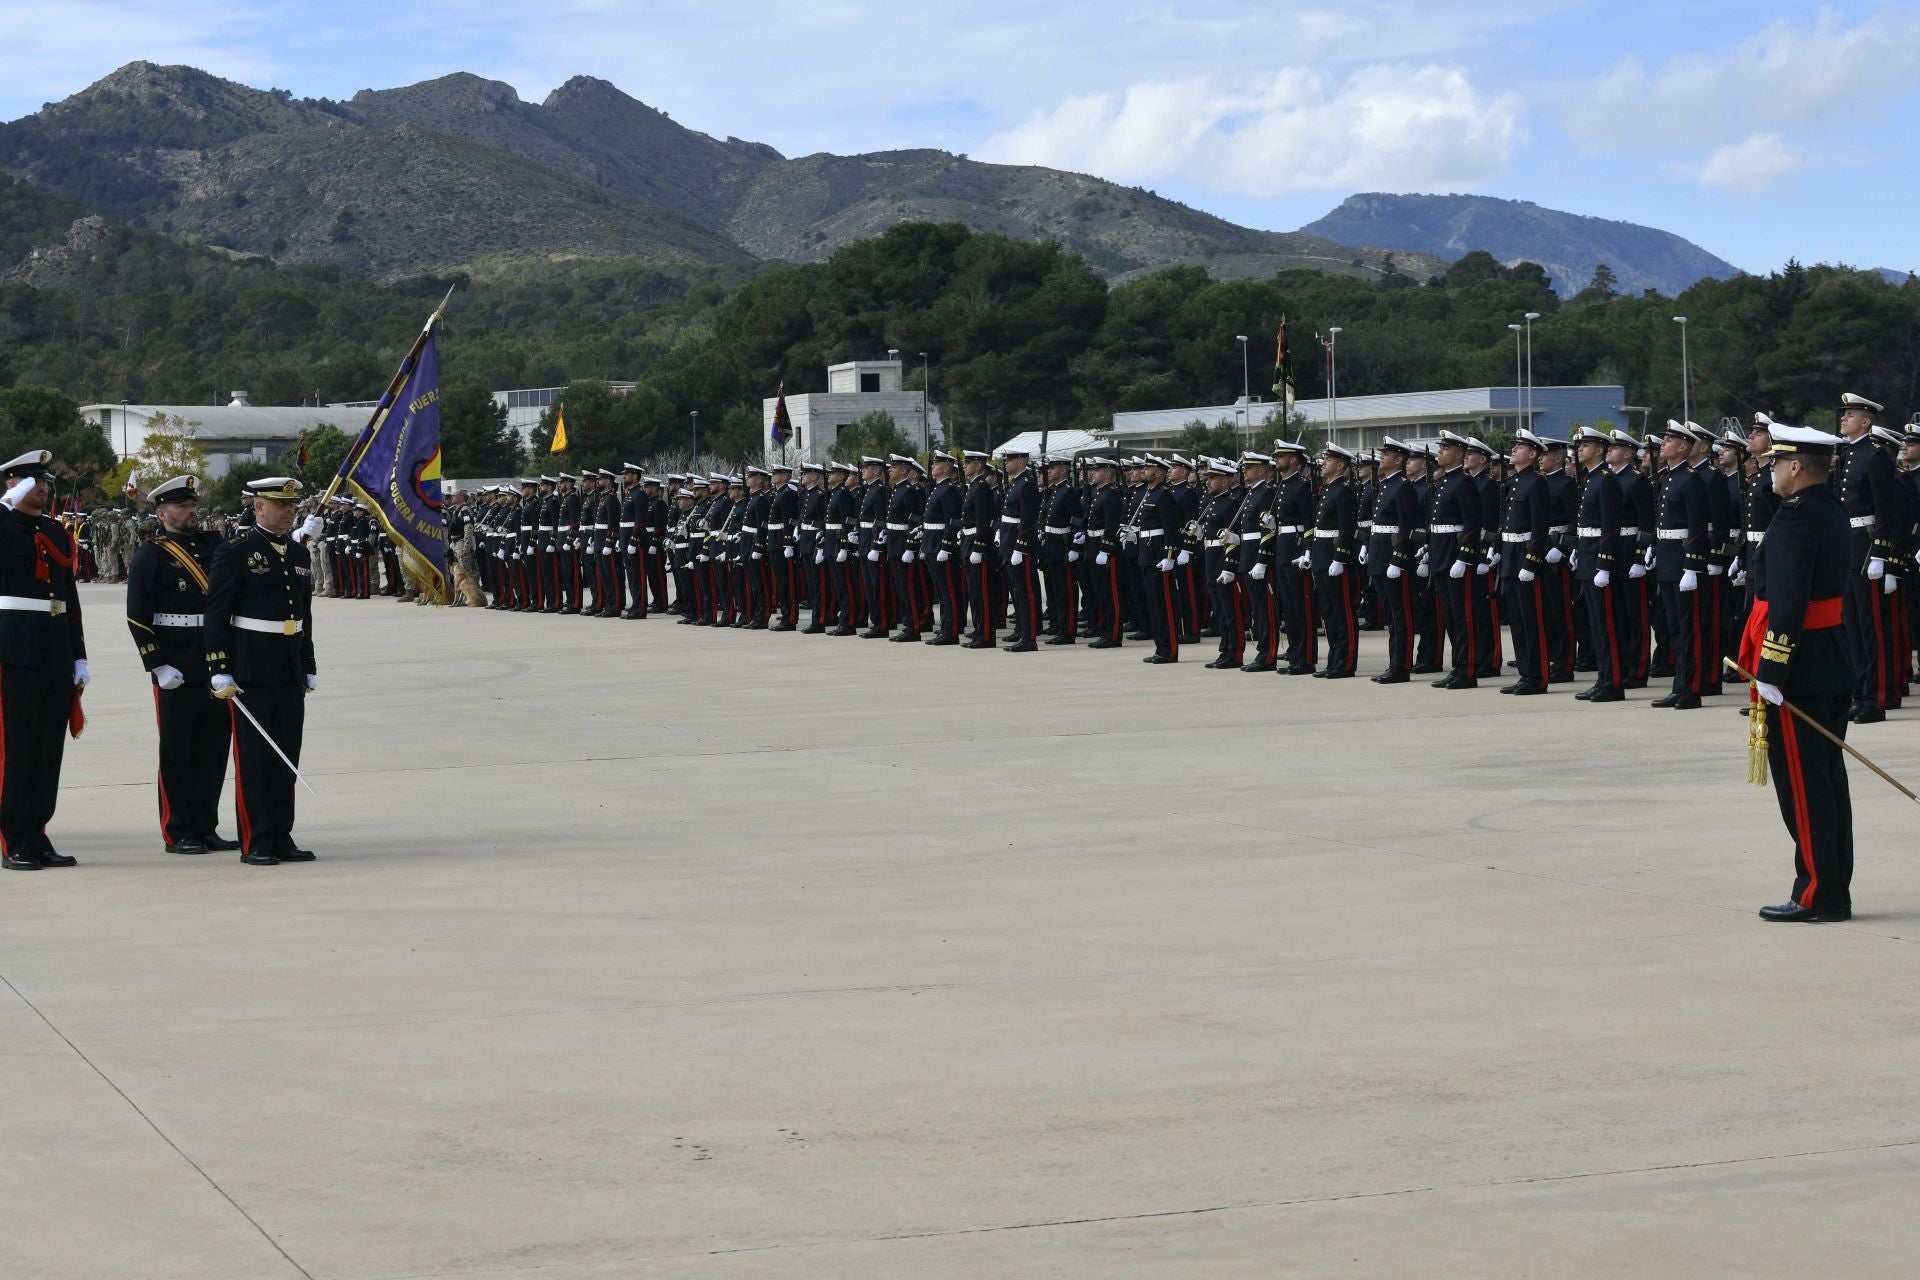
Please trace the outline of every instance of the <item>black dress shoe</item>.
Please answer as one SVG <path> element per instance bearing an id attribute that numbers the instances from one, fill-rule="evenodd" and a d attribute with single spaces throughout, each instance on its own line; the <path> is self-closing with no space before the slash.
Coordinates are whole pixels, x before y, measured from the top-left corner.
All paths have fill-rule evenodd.
<path id="1" fill-rule="evenodd" d="M 1171 664 L 1177 662 L 1177 658 L 1170 655 L 1151 654 L 1142 659 L 1143 663 L 1148 664 Z"/>
<path id="2" fill-rule="evenodd" d="M 1120 647 L 1122 641 L 1104 637 L 1090 642 L 1089 649 L 1106 649 Z"/>
<path id="3" fill-rule="evenodd" d="M 1330 671 L 1326 672 L 1316 670 L 1310 673 L 1312 678 L 1325 678 L 1332 673 Z"/>
<path id="4" fill-rule="evenodd" d="M 1183 634 L 1178 637 L 1178 642 L 1183 645 L 1197 645 L 1200 641 L 1201 637 L 1193 634 Z"/>
<path id="5" fill-rule="evenodd" d="M 316 855 L 312 852 L 289 845 L 277 851 L 274 855 L 280 862 L 310 862 L 316 860 Z"/>
<path id="6" fill-rule="evenodd" d="M 1524 682 L 1501 692 L 1510 692 L 1516 696 L 1531 696 L 1547 694 L 1549 690 L 1547 686 L 1530 682 Z"/>
<path id="7" fill-rule="evenodd" d="M 1278 669 L 1278 673 L 1285 675 L 1313 675 L 1317 668 L 1311 664 L 1294 664 Z"/>
<path id="8" fill-rule="evenodd" d="M 1773 922 L 1801 922 L 1808 923 L 1831 922 L 1842 922 L 1851 919 L 1851 908 L 1827 909 L 1809 908 L 1790 902 L 1782 904 L 1763 907 L 1758 912 L 1761 919 Z"/>
<path id="9" fill-rule="evenodd" d="M 1561 671 L 1559 672 L 1549 672 L 1548 684 L 1568 683 L 1574 681 L 1575 673 L 1571 671 Z"/>
<path id="10" fill-rule="evenodd" d="M 1416 675 L 1423 675 L 1436 673 L 1442 669 L 1438 664 L 1422 664 L 1410 667 L 1410 673 Z"/>
<path id="11" fill-rule="evenodd" d="M 1643 689 L 1648 687 L 1648 679 L 1630 679 L 1622 682 L 1621 688 L 1627 690 L 1636 690 Z"/>
<path id="12" fill-rule="evenodd" d="M 1133 640 L 1137 642 L 1146 641 L 1153 639 L 1149 633 L 1142 631 L 1131 631 L 1124 634 L 1126 639 Z"/>
<path id="13" fill-rule="evenodd" d="M 1050 646 L 1072 645 L 1076 642 L 1073 637 L 1057 635 L 1048 638 L 1045 643 Z"/>
<path id="14" fill-rule="evenodd" d="M 937 635 L 926 641 L 929 646 L 936 647 L 954 646 L 960 644 L 958 637 L 950 635 Z"/>
<path id="15" fill-rule="evenodd" d="M 1356 672 L 1341 670 L 1330 670 L 1324 673 L 1324 678 L 1331 679 L 1341 679 L 1354 678 Z"/>
<path id="16" fill-rule="evenodd" d="M 201 842 L 211 851 L 232 851 L 237 850 L 241 847 L 238 841 L 230 840 L 220 837 L 216 831 L 201 838 Z"/>
<path id="17" fill-rule="evenodd" d="M 985 649 L 992 649 L 997 647 L 995 642 L 982 639 L 974 639 L 964 644 L 964 648 L 976 650 Z"/>
<path id="18" fill-rule="evenodd" d="M 1673 666 L 1666 664 L 1659 664 L 1649 667 L 1648 674 L 1648 679 L 1671 679 L 1675 673 Z"/>
<path id="19" fill-rule="evenodd" d="M 262 852 L 247 852 L 242 854 L 240 860 L 246 865 L 277 865 L 281 859 L 270 853 Z"/>
<path id="20" fill-rule="evenodd" d="M 1673 692 L 1663 697 L 1650 701 L 1649 706 L 1656 708 L 1672 708 L 1679 703 L 1681 695 Z"/>
<path id="21" fill-rule="evenodd" d="M 1697 695 L 1688 695 L 1673 703 L 1673 708 L 1682 710 L 1691 709 L 1697 709 L 1702 705 L 1701 700 Z"/>
<path id="22" fill-rule="evenodd" d="M 1269 662 L 1262 662 L 1256 661 L 1244 664 L 1241 668 L 1244 672 L 1254 673 L 1271 672 L 1276 669 L 1276 664 Z"/>
<path id="23" fill-rule="evenodd" d="M 923 638 L 918 631 L 903 631 L 889 637 L 890 642 L 901 643 L 919 642 Z"/>
<path id="24" fill-rule="evenodd" d="M 1007 647 L 1006 652 L 1023 653 L 1037 651 L 1038 646 L 1033 640 L 1024 640 Z"/>
<path id="25" fill-rule="evenodd" d="M 1851 722 L 1857 724 L 1868 724 L 1884 722 L 1886 718 L 1885 711 L 1874 709 L 1864 709 L 1848 718 Z"/>
<path id="26" fill-rule="evenodd" d="M 753 621 L 745 624 L 747 630 L 768 630 L 768 624 L 762 621 Z"/>
<path id="27" fill-rule="evenodd" d="M 9 853 L 0 858 L 0 867 L 9 870 L 34 870 L 43 869 L 45 864 L 34 853 L 22 852 L 17 854 Z"/>
<path id="28" fill-rule="evenodd" d="M 1389 672 L 1373 677 L 1375 683 L 1386 685 L 1409 683 L 1412 678 L 1408 672 Z"/>
<path id="29" fill-rule="evenodd" d="M 826 633 L 828 629 L 823 625 L 812 625 L 801 630 L 801 634 L 821 634 Z"/>
<path id="30" fill-rule="evenodd" d="M 42 865 L 46 867 L 69 867 L 77 865 L 77 860 L 71 857 L 60 854 L 48 844 L 37 851 L 37 856 Z"/>
<path id="31" fill-rule="evenodd" d="M 838 637 L 844 637 L 857 635 L 858 633 L 855 629 L 849 626 L 839 626 L 827 633 L 831 636 Z"/>
<path id="32" fill-rule="evenodd" d="M 1574 695 L 1576 700 L 1586 701 L 1591 699 L 1600 689 L 1596 686 L 1585 689 L 1579 692 Z"/>
<path id="33" fill-rule="evenodd" d="M 1240 665 L 1222 657 L 1204 664 L 1202 669 L 1221 669 L 1236 668 Z"/>
<path id="34" fill-rule="evenodd" d="M 1441 687 L 1449 689 L 1476 689 L 1478 682 L 1476 677 L 1463 678 L 1452 680 Z"/>
<path id="35" fill-rule="evenodd" d="M 1509 695 L 1517 693 L 1523 685 L 1519 682 L 1502 687 L 1498 690 L 1502 694 Z"/>
<path id="36" fill-rule="evenodd" d="M 790 622 L 784 622 L 771 626 L 769 629 L 776 632 L 793 632 L 799 630 L 797 624 Z"/>
<path id="37" fill-rule="evenodd" d="M 1430 681 L 1431 687 L 1438 688 L 1445 688 L 1450 686 L 1454 681 L 1454 677 L 1450 674 L 1440 679 Z"/>
<path id="38" fill-rule="evenodd" d="M 1625 695 L 1622 690 L 1614 688 L 1597 690 L 1587 697 L 1587 701 L 1593 704 L 1625 701 Z"/>
<path id="39" fill-rule="evenodd" d="M 200 839 L 190 837 L 186 839 L 165 844 L 165 852 L 173 854 L 185 854 L 189 855 L 204 854 L 210 851 L 210 846 Z"/>

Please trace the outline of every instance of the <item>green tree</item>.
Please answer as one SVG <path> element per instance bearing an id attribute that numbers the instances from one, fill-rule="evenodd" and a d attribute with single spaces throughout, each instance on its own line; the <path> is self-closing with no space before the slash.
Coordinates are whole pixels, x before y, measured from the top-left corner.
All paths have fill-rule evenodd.
<path id="1" fill-rule="evenodd" d="M 224 473 L 203 488 L 203 503 L 209 511 L 231 514 L 239 511 L 242 488 L 246 482 L 284 473 L 278 461 L 246 458 L 234 461 Z"/>
<path id="2" fill-rule="evenodd" d="M 444 384 L 441 395 L 442 466 L 444 475 L 455 477 L 501 476 L 519 472 L 527 452 L 517 433 L 507 425 L 507 413 L 484 382 L 471 378 Z"/>
<path id="3" fill-rule="evenodd" d="M 1187 424 L 1180 438 L 1178 450 L 1191 457 L 1208 456 L 1237 458 L 1240 450 L 1240 439 L 1232 425 L 1221 423 L 1210 425 L 1197 420 Z"/>
<path id="4" fill-rule="evenodd" d="M 267 465 L 269 469 L 261 474 L 274 474 L 277 468 L 286 468 L 300 478 L 308 493 L 323 493 L 338 472 L 339 466 L 355 439 L 330 423 L 322 423 L 304 434 L 307 462 L 302 466 L 298 461 L 300 444 L 298 443 Z"/>
<path id="5" fill-rule="evenodd" d="M 877 410 L 839 428 L 829 456 L 836 461 L 857 463 L 864 454 L 885 458 L 890 453 L 909 454 L 913 446 L 900 431 L 889 413 Z"/>

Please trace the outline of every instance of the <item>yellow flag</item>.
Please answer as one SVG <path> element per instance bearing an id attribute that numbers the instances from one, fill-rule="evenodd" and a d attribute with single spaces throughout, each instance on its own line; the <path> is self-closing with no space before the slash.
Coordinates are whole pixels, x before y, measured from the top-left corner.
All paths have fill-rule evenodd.
<path id="1" fill-rule="evenodd" d="M 564 418 L 564 408 L 557 412 L 555 429 L 550 446 L 550 454 L 562 454 L 568 448 L 568 443 Z"/>

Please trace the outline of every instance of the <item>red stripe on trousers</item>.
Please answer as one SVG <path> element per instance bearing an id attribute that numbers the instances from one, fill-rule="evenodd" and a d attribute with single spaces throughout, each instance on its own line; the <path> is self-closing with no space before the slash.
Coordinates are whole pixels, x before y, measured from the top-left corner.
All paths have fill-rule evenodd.
<path id="1" fill-rule="evenodd" d="M 1800 768 L 1797 736 L 1791 714 L 1781 709 L 1768 713 L 1782 736 L 1783 753 L 1786 757 L 1799 852 L 1808 877 L 1808 884 L 1799 901 L 1799 905 L 1810 908 L 1813 904 L 1818 885 L 1817 872 L 1812 853 L 1812 836 L 1806 801 L 1804 779 Z"/>
<path id="2" fill-rule="evenodd" d="M 164 778 L 164 766 L 162 766 L 157 778 L 160 798 L 160 822 L 163 840 L 170 840 L 169 832 L 171 813 L 170 800 L 166 790 Z M 159 695 L 161 691 L 157 684 L 153 686 L 156 726 L 157 731 L 162 730 Z M 161 745 L 164 753 L 164 741 Z"/>
<path id="3" fill-rule="evenodd" d="M 239 751 L 240 735 L 237 724 L 237 714 L 229 699 L 230 730 L 232 734 L 235 784 L 236 811 L 240 827 L 241 852 L 251 852 L 251 836 L 252 826 L 245 797 L 243 779 L 238 756 Z"/>

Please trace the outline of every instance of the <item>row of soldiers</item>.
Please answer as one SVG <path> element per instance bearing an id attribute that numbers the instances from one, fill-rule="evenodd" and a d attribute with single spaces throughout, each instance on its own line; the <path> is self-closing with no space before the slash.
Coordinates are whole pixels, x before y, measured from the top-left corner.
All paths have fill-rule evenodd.
<path id="1" fill-rule="evenodd" d="M 1754 571 L 1774 504 L 1765 467 L 1772 420 L 1758 413 L 1745 435 L 1676 422 L 1645 438 L 1588 428 L 1568 442 L 1520 431 L 1506 457 L 1476 437 L 1445 431 L 1431 448 L 1388 439 L 1369 455 L 1330 445 L 1316 459 L 1297 441 L 1230 459 L 1076 457 L 934 452 L 929 467 L 904 454 L 845 463 L 750 467 L 738 474 L 652 476 L 636 464 L 493 486 L 450 507 L 449 536 L 488 607 L 633 619 L 670 611 L 685 625 L 787 630 L 1020 652 L 1087 639 L 1099 649 L 1150 640 L 1149 663 L 1177 662 L 1182 646 L 1218 640 L 1208 668 L 1340 679 L 1356 675 L 1359 631 L 1387 632 L 1384 684 L 1435 674 L 1434 686 L 1459 690 L 1516 671 L 1503 691 L 1528 696 L 1592 672 L 1581 700 L 1612 703 L 1655 680 L 1671 682 L 1653 706 L 1689 709 L 1723 690 L 1721 659 L 1734 655 L 1757 585 Z M 1847 631 L 1861 676 L 1852 719 L 1870 723 L 1901 703 L 1912 667 L 1914 553 L 1920 542 L 1920 437 L 1873 426 L 1877 405 L 1848 394 L 1832 483 L 1858 532 L 1860 590 L 1849 595 Z"/>

